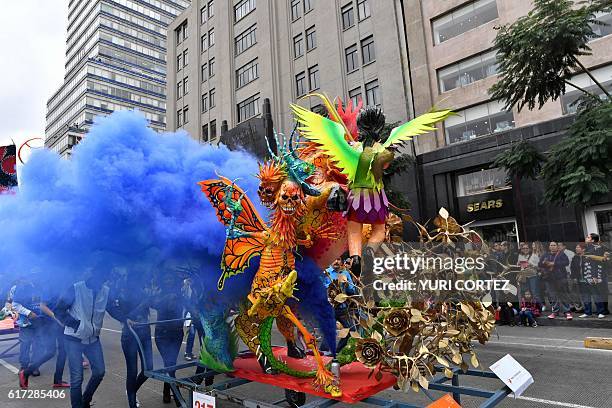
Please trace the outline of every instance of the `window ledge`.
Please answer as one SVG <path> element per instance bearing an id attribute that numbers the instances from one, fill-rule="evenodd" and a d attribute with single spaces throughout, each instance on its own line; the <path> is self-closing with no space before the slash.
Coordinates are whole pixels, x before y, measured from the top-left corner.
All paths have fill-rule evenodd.
<path id="1" fill-rule="evenodd" d="M 348 27 L 342 29 L 344 30 L 341 31 L 345 32 L 349 30 L 350 30 L 350 29 L 355 27 L 355 24 L 352 25 Z"/>
<path id="2" fill-rule="evenodd" d="M 237 91 L 246 87 L 250 84 L 251 84 L 256 81 L 256 80 L 260 78 L 258 77 L 255 78 L 251 81 L 246 83 L 239 87 L 236 87 L 236 91 Z"/>
<path id="3" fill-rule="evenodd" d="M 236 24 L 241 21 L 242 21 L 247 17 L 256 11 L 256 8 L 254 8 L 246 14 L 242 16 L 239 20 L 235 20 L 234 23 L 235 24 Z"/>
<path id="4" fill-rule="evenodd" d="M 363 69 L 364 68 L 367 66 L 374 64 L 376 61 L 376 59 L 373 60 L 368 62 L 362 65 Z"/>
<path id="5" fill-rule="evenodd" d="M 346 74 L 348 75 L 359 71 L 359 67 L 356 68 L 352 70 L 347 72 Z"/>
<path id="6" fill-rule="evenodd" d="M 307 53 L 311 53 L 310 52 L 317 49 L 317 46 L 316 46 L 312 48 L 307 50 Z"/>
<path id="7" fill-rule="evenodd" d="M 261 115 L 261 113 L 259 113 L 254 115 L 253 115 L 249 117 L 237 122 L 237 124 L 240 124 L 245 122 L 253 118 L 255 118 Z"/>
<path id="8" fill-rule="evenodd" d="M 294 57 L 294 60 L 296 60 L 302 57 L 304 54 Z"/>

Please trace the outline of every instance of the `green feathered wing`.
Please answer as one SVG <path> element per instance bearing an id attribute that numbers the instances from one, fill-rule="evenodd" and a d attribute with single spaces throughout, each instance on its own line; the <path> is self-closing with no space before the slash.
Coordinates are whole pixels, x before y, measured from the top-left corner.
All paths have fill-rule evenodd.
<path id="1" fill-rule="evenodd" d="M 337 167 L 347 176 L 349 180 L 354 180 L 360 155 L 360 151 L 350 146 L 345 139 L 345 131 L 342 125 L 326 118 L 300 106 L 292 104 L 291 108 L 295 114 L 296 120 L 300 125 L 298 129 L 302 135 L 308 139 L 321 145 L 321 149 L 335 162 Z"/>
<path id="2" fill-rule="evenodd" d="M 432 125 L 445 119 L 454 114 L 451 110 L 441 110 L 439 111 L 432 111 L 419 116 L 408 122 L 400 126 L 394 128 L 389 136 L 383 145 L 383 149 L 396 144 L 399 144 L 412 139 L 413 136 L 423 134 L 436 129 Z"/>

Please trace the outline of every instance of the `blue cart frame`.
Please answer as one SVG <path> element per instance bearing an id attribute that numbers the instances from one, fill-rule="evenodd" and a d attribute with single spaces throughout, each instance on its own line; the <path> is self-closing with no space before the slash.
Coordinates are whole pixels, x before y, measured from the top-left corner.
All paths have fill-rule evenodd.
<path id="1" fill-rule="evenodd" d="M 287 402 L 292 408 L 325 408 L 341 402 L 330 398 L 317 397 L 305 404 L 306 397 L 304 393 L 285 389 L 285 398 L 272 403 L 242 398 L 233 395 L 227 391 L 252 381 L 240 378 L 233 378 L 229 375 L 227 380 L 208 386 L 200 385 L 208 378 L 212 378 L 217 375 L 227 375 L 209 369 L 198 361 L 193 361 L 159 369 L 145 370 L 144 367 L 153 367 L 153 363 L 147 364 L 142 344 L 133 327 L 150 326 L 162 323 L 183 321 L 187 319 L 175 319 L 146 323 L 138 323 L 128 326 L 138 345 L 138 351 L 143 365 L 144 375 L 152 379 L 168 383 L 182 408 L 191 408 L 193 392 L 207 393 L 213 395 L 217 398 L 240 404 L 247 408 L 273 408 Z M 492 372 L 469 369 L 464 373 L 458 368 L 453 369 L 453 378 L 448 378 L 442 372 L 445 367 L 436 367 L 437 375 L 430 381 L 428 389 L 422 389 L 425 395 L 434 402 L 435 398 L 429 391 L 438 391 L 451 394 L 457 403 L 461 404 L 461 395 L 479 397 L 484 399 L 479 408 L 493 408 L 512 392 L 507 386 L 503 386 L 494 391 L 462 386 L 459 384 L 461 376 L 488 378 L 498 378 Z M 387 408 L 424 408 L 421 406 L 372 396 L 360 401 L 367 404 Z M 167 373 L 193 367 L 198 368 L 203 372 L 188 377 L 178 378 L 172 377 Z M 188 390 L 188 397 L 183 396 L 181 389 Z"/>
<path id="2" fill-rule="evenodd" d="M 12 329 L 4 329 L 0 330 L 0 344 L 3 344 L 7 342 L 13 342 L 9 347 L 5 349 L 0 352 L 0 358 L 10 357 L 18 353 L 12 350 L 20 345 L 19 338 L 19 327 L 15 327 Z M 4 337 L 8 335 L 10 337 Z"/>

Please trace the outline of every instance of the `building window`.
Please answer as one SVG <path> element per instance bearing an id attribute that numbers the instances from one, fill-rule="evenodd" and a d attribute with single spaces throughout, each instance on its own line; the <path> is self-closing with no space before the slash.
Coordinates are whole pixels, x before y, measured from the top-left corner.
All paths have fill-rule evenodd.
<path id="1" fill-rule="evenodd" d="M 189 91 L 189 86 L 188 77 L 185 77 L 183 81 L 183 89 L 184 95 L 187 95 Z"/>
<path id="2" fill-rule="evenodd" d="M 309 51 L 315 48 L 317 44 L 316 41 L 316 35 L 315 26 L 312 26 L 306 30 L 306 47 L 307 51 Z"/>
<path id="3" fill-rule="evenodd" d="M 202 142 L 208 142 L 209 140 L 209 132 L 208 125 L 206 124 L 204 125 L 202 125 Z"/>
<path id="4" fill-rule="evenodd" d="M 176 64 L 177 64 L 176 70 L 177 72 L 181 70 L 182 66 L 182 54 L 178 54 L 180 55 L 177 55 L 177 60 Z"/>
<path id="5" fill-rule="evenodd" d="M 444 123 L 445 131 L 448 144 L 469 140 L 482 136 L 514 128 L 515 124 L 512 111 L 503 110 L 504 104 L 497 101 L 492 101 L 487 103 L 482 104 L 457 112 L 458 114 L 447 119 Z"/>
<path id="6" fill-rule="evenodd" d="M 188 35 L 187 30 L 187 21 L 185 21 L 175 29 L 176 40 L 176 44 L 180 43 L 187 38 Z"/>
<path id="7" fill-rule="evenodd" d="M 240 88 L 253 81 L 258 78 L 258 61 L 259 60 L 255 59 L 241 67 L 236 71 L 236 87 Z"/>
<path id="8" fill-rule="evenodd" d="M 207 80 L 208 76 L 208 64 L 206 63 L 201 66 L 201 72 L 202 82 L 204 82 Z"/>
<path id="9" fill-rule="evenodd" d="M 435 44 L 439 44 L 450 39 L 482 25 L 497 18 L 498 12 L 496 0 L 479 0 L 470 3 L 452 12 L 437 18 L 432 21 L 433 36 Z"/>
<path id="10" fill-rule="evenodd" d="M 304 51 L 303 46 L 303 38 L 302 34 L 298 34 L 300 35 L 295 36 L 293 40 L 294 58 L 297 58 L 303 55 Z"/>
<path id="11" fill-rule="evenodd" d="M 349 97 L 352 102 L 353 107 L 356 107 L 362 99 L 362 94 L 361 87 L 357 87 L 349 91 Z"/>
<path id="12" fill-rule="evenodd" d="M 493 168 L 491 169 L 483 169 L 479 171 L 463 174 L 457 176 L 457 196 L 461 197 L 484 193 L 512 188 L 506 171 L 501 168 Z"/>
<path id="13" fill-rule="evenodd" d="M 241 122 L 259 114 L 260 113 L 259 102 L 259 94 L 257 94 L 237 104 L 238 122 Z"/>
<path id="14" fill-rule="evenodd" d="M 181 98 L 182 96 L 182 87 L 183 83 L 181 79 L 177 84 L 177 99 Z"/>
<path id="15" fill-rule="evenodd" d="M 378 80 L 375 80 L 365 84 L 366 100 L 366 104 L 369 106 L 378 106 L 381 102 L 379 93 L 379 89 Z"/>
<path id="16" fill-rule="evenodd" d="M 256 0 L 242 0 L 234 6 L 234 22 L 238 22 L 256 8 Z"/>
<path id="17" fill-rule="evenodd" d="M 207 18 L 207 11 L 206 6 L 205 6 L 201 8 L 200 12 L 200 16 L 201 24 L 203 24 L 206 22 Z"/>
<path id="18" fill-rule="evenodd" d="M 369 0 L 358 0 L 357 4 L 359 21 L 361 21 L 369 17 L 370 17 L 371 13 L 369 2 Z"/>
<path id="19" fill-rule="evenodd" d="M 177 119 L 176 123 L 177 127 L 181 127 L 183 124 L 183 110 L 181 109 L 180 108 L 177 112 Z"/>
<path id="20" fill-rule="evenodd" d="M 208 93 L 204 93 L 201 98 L 202 106 L 202 112 L 207 112 L 208 110 Z"/>
<path id="21" fill-rule="evenodd" d="M 591 27 L 594 33 L 597 37 L 592 40 L 606 36 L 612 34 L 612 11 L 606 12 L 598 12 L 594 14 L 595 19 L 602 24 L 591 24 Z"/>
<path id="22" fill-rule="evenodd" d="M 353 4 L 351 3 L 342 8 L 341 11 L 342 17 L 343 29 L 345 30 L 351 27 L 355 24 L 354 13 Z"/>
<path id="23" fill-rule="evenodd" d="M 209 1 L 207 6 L 208 8 L 208 17 L 209 19 L 214 16 L 214 1 L 210 0 L 212 1 Z"/>
<path id="24" fill-rule="evenodd" d="M 208 33 L 208 43 L 209 47 L 213 46 L 215 42 L 214 28 L 211 28 Z"/>
<path id="25" fill-rule="evenodd" d="M 364 65 L 369 63 L 375 61 L 376 57 L 375 53 L 374 38 L 373 36 L 369 36 L 361 41 L 362 61 Z"/>
<path id="26" fill-rule="evenodd" d="M 188 115 L 189 109 L 187 105 L 183 110 L 183 123 L 186 124 L 189 122 L 189 113 Z"/>
<path id="27" fill-rule="evenodd" d="M 291 0 L 291 15 L 292 21 L 294 21 L 301 17 L 301 0 Z"/>
<path id="28" fill-rule="evenodd" d="M 242 33 L 235 37 L 235 56 L 240 54 L 251 47 L 256 43 L 256 25 L 253 25 Z"/>
<path id="29" fill-rule="evenodd" d="M 307 13 L 312 10 L 313 10 L 314 6 L 314 0 L 303 0 L 304 12 Z"/>
<path id="30" fill-rule="evenodd" d="M 466 86 L 474 82 L 497 74 L 496 51 L 490 51 L 467 59 L 438 70 L 437 72 L 440 92 L 445 92 L 457 88 Z"/>
<path id="31" fill-rule="evenodd" d="M 567 85 L 568 92 L 561 96 L 561 100 L 563 115 L 576 113 L 578 105 L 576 103 L 585 93 Z M 569 79 L 569 82 L 593 94 L 599 95 L 600 99 L 605 99 L 605 95 L 603 92 L 585 72 L 581 74 L 575 75 Z M 597 69 L 591 70 L 591 73 L 595 78 L 604 88 L 610 92 L 612 92 L 612 65 L 608 65 Z"/>
<path id="32" fill-rule="evenodd" d="M 212 120 L 209 125 L 210 133 L 210 139 L 211 141 L 216 139 L 217 137 L 216 124 L 216 120 Z"/>
<path id="33" fill-rule="evenodd" d="M 305 94 L 306 94 L 306 79 L 305 72 L 301 72 L 296 75 L 296 92 L 297 96 L 301 96 Z"/>
<path id="34" fill-rule="evenodd" d="M 347 73 L 349 73 L 358 69 L 359 67 L 358 54 L 357 49 L 357 45 L 355 44 L 345 49 L 346 69 Z"/>
<path id="35" fill-rule="evenodd" d="M 208 46 L 208 37 L 206 33 L 201 36 L 201 51 L 202 53 L 207 50 Z"/>
<path id="36" fill-rule="evenodd" d="M 208 64 L 209 68 L 208 73 L 209 71 L 209 78 L 214 76 L 215 74 L 215 59 L 213 58 L 211 58 Z"/>
<path id="37" fill-rule="evenodd" d="M 185 49 L 183 53 L 183 65 L 185 68 L 188 64 L 188 49 Z"/>
<path id="38" fill-rule="evenodd" d="M 319 89 L 320 85 L 319 74 L 319 70 L 318 65 L 314 65 L 308 69 L 309 81 L 309 87 L 310 91 L 314 90 Z"/>
<path id="39" fill-rule="evenodd" d="M 216 106 L 215 97 L 216 92 L 214 88 L 209 91 L 209 108 L 213 108 Z"/>

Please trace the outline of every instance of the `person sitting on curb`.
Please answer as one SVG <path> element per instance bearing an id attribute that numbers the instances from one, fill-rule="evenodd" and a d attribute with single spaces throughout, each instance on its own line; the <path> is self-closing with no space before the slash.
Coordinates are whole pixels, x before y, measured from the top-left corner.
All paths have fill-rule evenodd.
<path id="1" fill-rule="evenodd" d="M 529 290 L 524 292 L 524 297 L 520 301 L 520 310 L 519 315 L 521 324 L 525 326 L 537 327 L 537 322 L 535 318 L 540 316 L 541 312 L 541 305 L 539 301 L 535 298 L 534 298 Z"/>

